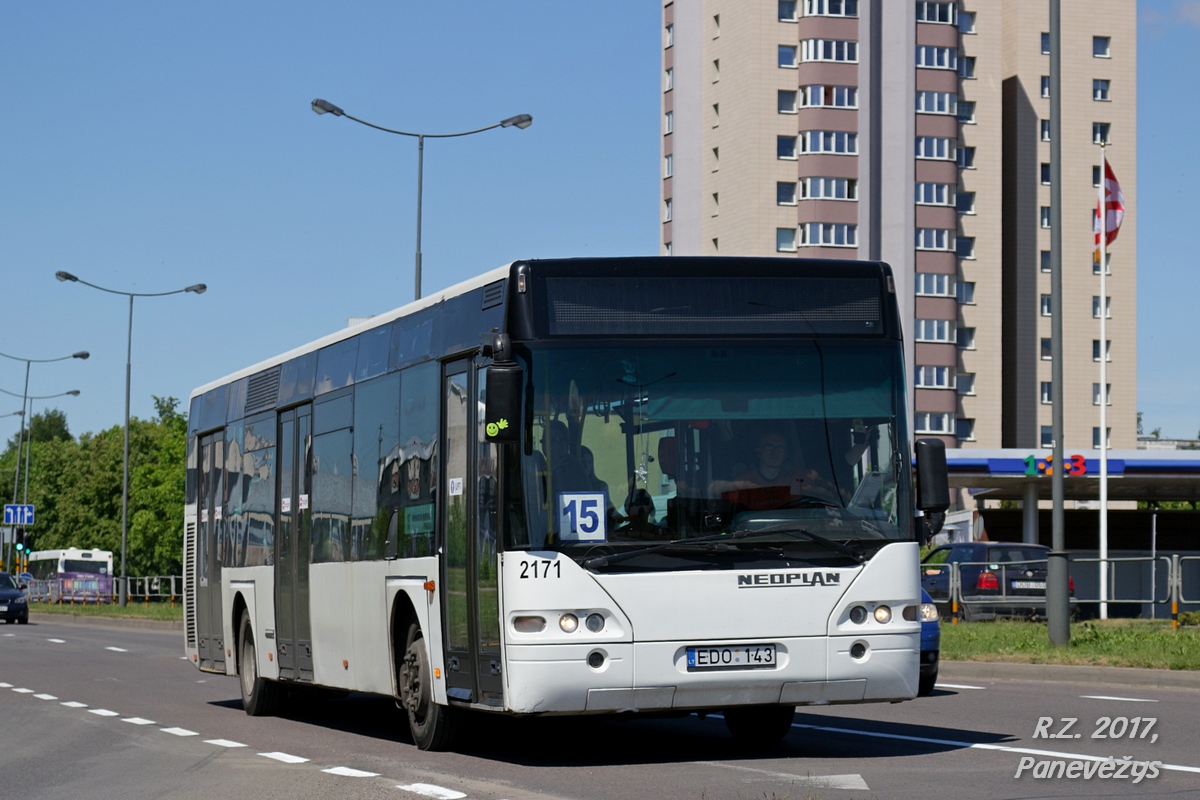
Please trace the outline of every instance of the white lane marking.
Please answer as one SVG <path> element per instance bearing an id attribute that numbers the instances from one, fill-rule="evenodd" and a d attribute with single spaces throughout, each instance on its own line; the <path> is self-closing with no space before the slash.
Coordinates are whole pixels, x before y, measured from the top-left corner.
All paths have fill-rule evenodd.
<path id="1" fill-rule="evenodd" d="M 119 716 L 118 712 L 100 708 L 101 709 L 89 709 L 89 713 L 92 713 L 101 716 L 108 717 Z"/>
<path id="2" fill-rule="evenodd" d="M 211 740 L 205 740 L 205 743 L 228 748 L 235 748 L 246 747 L 245 744 L 225 739 L 215 739 Z"/>
<path id="3" fill-rule="evenodd" d="M 800 775 L 789 773 L 765 770 L 744 766 L 712 761 L 698 761 L 693 763 L 760 774 L 791 781 L 797 784 L 815 788 L 838 789 L 869 791 L 869 787 L 863 778 L 858 774 L 828 775 Z"/>
<path id="4" fill-rule="evenodd" d="M 13 637 L 16 635 L 11 633 L 7 633 L 3 635 L 5 636 L 3 637 Z"/>
<path id="5" fill-rule="evenodd" d="M 31 694 L 35 692 L 35 690 L 26 688 L 14 688 L 11 690 L 17 693 L 27 694 Z"/>
<path id="6" fill-rule="evenodd" d="M 34 695 L 37 699 L 48 700 L 57 700 L 57 697 L 49 694 L 40 693 Z"/>
<path id="7" fill-rule="evenodd" d="M 322 772 L 337 775 L 351 777 L 376 777 L 379 773 L 368 772 L 346 767 L 334 767 L 323 769 Z"/>
<path id="8" fill-rule="evenodd" d="M 937 682 L 939 683 L 935 683 L 935 688 L 959 689 L 966 690 L 984 690 L 988 687 L 945 683 Z"/>
<path id="9" fill-rule="evenodd" d="M 154 721 L 138 717 L 123 718 L 121 721 L 137 725 L 151 725 L 156 723 Z"/>
<path id="10" fill-rule="evenodd" d="M 815 730 L 827 732 L 906 741 L 969 749 L 989 750 L 1079 760 L 1103 762 L 1110 760 L 1112 756 L 1095 756 L 1083 754 L 981 743 L 974 743 L 962 741 L 921 737 L 851 729 L 793 723 L 792 728 Z M 1160 764 L 1160 769 L 1187 772 L 1200 773 L 1200 767 L 1165 764 Z"/>
<path id="11" fill-rule="evenodd" d="M 196 732 L 185 729 L 176 727 L 172 727 L 170 728 L 161 728 L 160 730 L 163 732 L 182 737 L 200 735 Z"/>
<path id="12" fill-rule="evenodd" d="M 465 793 L 458 791 L 435 785 L 422 783 L 415 783 L 408 785 L 397 785 L 396 788 L 413 793 L 442 800 L 459 800 L 468 796 Z"/>
<path id="13" fill-rule="evenodd" d="M 67 702 L 62 702 L 61 705 L 71 708 L 87 708 L 86 704 L 76 701 L 69 701 Z"/>
<path id="14" fill-rule="evenodd" d="M 1150 699 L 1110 696 L 1095 696 L 1085 695 L 1080 697 L 1086 699 L 1110 700 L 1115 701 L 1138 702 L 1146 702 L 1155 703 L 1160 701 L 1154 699 Z"/>
<path id="15" fill-rule="evenodd" d="M 0 688 L 12 688 L 12 684 L 1 682 L 0 683 Z"/>
<path id="16" fill-rule="evenodd" d="M 122 653 L 128 652 L 128 650 L 123 648 L 113 646 L 109 646 L 104 649 L 110 651 Z"/>
<path id="17" fill-rule="evenodd" d="M 309 759 L 280 752 L 258 753 L 259 757 L 260 756 L 269 758 L 290 764 L 307 763 Z"/>
<path id="18" fill-rule="evenodd" d="M 65 643 L 65 640 L 54 638 L 49 638 L 45 640 L 53 643 Z"/>

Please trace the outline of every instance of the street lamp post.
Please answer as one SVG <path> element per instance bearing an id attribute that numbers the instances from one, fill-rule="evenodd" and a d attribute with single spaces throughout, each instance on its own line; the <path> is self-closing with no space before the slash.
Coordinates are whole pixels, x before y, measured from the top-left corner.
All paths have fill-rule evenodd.
<path id="1" fill-rule="evenodd" d="M 127 335 L 127 358 L 125 376 L 125 399 L 122 496 L 121 571 L 119 596 L 119 605 L 123 607 L 127 605 L 128 593 L 126 560 L 127 552 L 128 523 L 129 465 L 129 434 L 133 309 L 135 297 L 157 297 L 185 293 L 203 294 L 207 288 L 203 283 L 191 285 L 182 289 L 153 293 L 125 292 L 104 287 L 83 280 L 68 272 L 58 270 L 54 276 L 60 281 L 77 282 L 104 292 L 129 297 L 129 313 Z"/>
<path id="2" fill-rule="evenodd" d="M 24 504 L 28 504 L 28 489 L 30 469 L 30 455 L 32 448 L 32 408 L 34 400 L 45 400 L 68 396 L 78 396 L 82 393 L 76 389 L 51 395 L 33 396 L 28 396 L 28 405 L 30 433 L 30 439 L 25 448 L 24 486 L 22 500 Z M 16 397 L 15 393 L 0 389 L 2 393 Z M 18 452 L 18 462 L 20 458 L 20 452 Z"/>
<path id="3" fill-rule="evenodd" d="M 533 121 L 532 115 L 526 114 L 517 115 L 488 126 L 464 132 L 435 134 L 409 132 L 382 127 L 349 114 L 339 107 L 325 100 L 317 98 L 311 102 L 311 109 L 319 115 L 331 113 L 339 117 L 343 116 L 366 126 L 389 133 L 417 138 L 418 144 L 418 162 L 415 279 L 415 299 L 420 299 L 422 295 L 422 264 L 421 241 L 422 216 L 423 162 L 424 139 L 429 138 L 450 138 L 466 136 L 497 128 L 515 127 L 519 129 L 529 128 Z"/>
<path id="4" fill-rule="evenodd" d="M 26 426 L 30 421 L 30 416 L 27 411 L 27 407 L 29 400 L 28 392 L 30 368 L 32 363 L 50 363 L 72 359 L 87 360 L 91 354 L 87 351 L 79 351 L 70 355 L 47 359 L 27 359 L 0 352 L 0 356 L 17 361 L 22 361 L 26 363 L 24 387 L 22 398 L 22 423 L 18 439 L 18 445 L 14 470 L 14 486 L 12 503 L 16 504 L 20 477 L 21 457 L 21 448 L 24 442 L 24 434 Z M 19 396 L 14 393 L 4 392 L 13 396 Z"/>

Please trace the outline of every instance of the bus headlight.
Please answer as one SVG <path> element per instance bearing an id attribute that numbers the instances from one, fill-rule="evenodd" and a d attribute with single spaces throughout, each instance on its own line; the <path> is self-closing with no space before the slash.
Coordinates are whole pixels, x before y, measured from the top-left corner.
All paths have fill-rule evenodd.
<path id="1" fill-rule="evenodd" d="M 856 624 L 862 624 L 867 619 L 867 612 L 866 608 L 860 605 L 861 606 L 855 606 L 850 609 L 849 616 L 850 621 Z"/>
<path id="2" fill-rule="evenodd" d="M 874 613 L 874 617 L 877 622 L 884 624 L 890 622 L 892 616 L 890 607 L 884 605 L 880 605 L 875 608 Z"/>
<path id="3" fill-rule="evenodd" d="M 588 630 L 594 633 L 597 633 L 603 630 L 605 623 L 604 617 L 600 614 L 594 613 L 588 615 L 585 621 L 585 624 Z"/>
<path id="4" fill-rule="evenodd" d="M 559 620 L 559 625 L 561 630 L 566 633 L 572 633 L 577 630 L 579 622 L 578 618 L 574 614 L 566 613 L 561 616 Z"/>
<path id="5" fill-rule="evenodd" d="M 530 615 L 528 616 L 518 616 L 513 618 L 513 626 L 516 631 L 526 633 L 539 633 L 545 629 L 546 625 L 546 621 L 542 616 Z"/>

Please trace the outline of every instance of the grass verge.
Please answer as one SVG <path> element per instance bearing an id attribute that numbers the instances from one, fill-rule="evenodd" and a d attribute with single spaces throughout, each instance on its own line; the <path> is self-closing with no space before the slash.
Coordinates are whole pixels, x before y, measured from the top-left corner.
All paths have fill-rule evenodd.
<path id="1" fill-rule="evenodd" d="M 102 604 L 102 605 L 31 603 L 29 607 L 33 614 L 55 614 L 85 616 L 176 621 L 183 621 L 183 607 L 181 602 L 177 602 L 173 608 L 170 603 L 152 603 L 148 605 L 133 603 L 123 608 L 115 604 Z"/>
<path id="2" fill-rule="evenodd" d="M 1072 623 L 1070 644 L 1062 649 L 1049 644 L 1047 624 L 1018 621 L 996 621 L 949 624 L 943 623 L 941 630 L 941 659 L 1036 664 L 1059 664 L 1194 670 L 1200 669 L 1200 628 L 1188 627 L 1172 630 L 1169 622 L 1148 620 L 1095 620 Z"/>

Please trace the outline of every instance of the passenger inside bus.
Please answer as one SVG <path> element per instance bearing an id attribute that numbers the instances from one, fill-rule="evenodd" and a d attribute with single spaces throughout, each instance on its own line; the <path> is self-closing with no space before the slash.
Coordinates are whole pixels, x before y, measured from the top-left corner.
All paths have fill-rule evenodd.
<path id="1" fill-rule="evenodd" d="M 777 430 L 768 430 L 757 438 L 754 450 L 756 465 L 744 471 L 731 480 L 715 480 L 711 487 L 712 494 L 743 500 L 750 507 L 759 506 L 763 503 L 773 503 L 769 492 L 756 491 L 773 488 L 783 490 L 777 493 L 797 497 L 807 497 L 829 503 L 837 503 L 837 493 L 831 484 L 812 469 L 801 469 L 795 461 L 791 459 L 787 438 Z"/>

